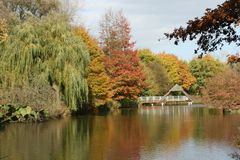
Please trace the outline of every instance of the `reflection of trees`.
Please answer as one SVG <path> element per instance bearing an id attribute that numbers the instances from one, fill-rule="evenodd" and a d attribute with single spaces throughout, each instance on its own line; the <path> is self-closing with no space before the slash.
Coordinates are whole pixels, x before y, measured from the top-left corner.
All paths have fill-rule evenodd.
<path id="1" fill-rule="evenodd" d="M 9 125 L 4 132 L 0 132 L 0 155 L 7 155 L 9 159 L 18 160 L 55 160 L 65 160 L 73 158 L 74 159 L 87 159 L 88 153 L 87 151 L 89 147 L 88 144 L 89 141 L 87 125 L 88 127 L 90 125 L 82 123 L 88 123 L 88 120 L 82 121 L 71 120 L 70 124 L 68 119 L 59 121 L 53 121 L 40 124 L 17 124 Z"/>
<path id="2" fill-rule="evenodd" d="M 8 155 L 9 159 L 20 160 L 55 160 L 59 160 L 112 159 L 140 159 L 143 149 L 153 156 L 156 151 L 160 152 L 159 147 L 166 152 L 171 152 L 178 148 L 192 137 L 195 142 L 202 141 L 206 141 L 209 143 L 222 141 L 226 140 L 237 132 L 239 117 L 238 115 L 225 116 L 215 110 L 211 110 L 204 108 L 192 108 L 184 107 L 171 107 L 159 108 L 150 107 L 137 111 L 125 111 L 113 116 L 106 116 L 82 117 L 75 119 L 68 119 L 52 121 L 38 124 L 18 124 L 8 125 L 4 131 L 0 131 L 0 156 Z"/>
<path id="3" fill-rule="evenodd" d="M 134 155 L 135 160 L 136 159 L 140 158 L 140 148 L 145 140 L 146 131 L 143 125 L 139 119 L 139 116 L 119 116 L 97 117 L 95 118 L 92 132 L 91 139 L 91 147 L 90 151 L 91 159 L 129 159 L 129 155 Z"/>
<path id="4" fill-rule="evenodd" d="M 192 130 L 192 124 L 189 120 L 191 117 L 190 113 L 191 109 L 190 108 L 182 107 L 168 107 L 164 106 L 166 107 L 159 107 L 151 109 L 147 108 L 143 109 L 143 111 L 140 111 L 145 119 L 146 126 L 148 131 L 148 138 L 147 138 L 149 142 L 154 142 L 155 146 L 160 145 L 162 145 L 163 146 L 165 150 L 171 150 L 177 148 L 181 143 L 181 141 L 183 141 L 187 139 L 191 136 Z M 150 146 L 154 151 L 154 146 L 150 145 Z"/>
<path id="5" fill-rule="evenodd" d="M 126 116 L 118 119 L 114 125 L 112 126 L 115 126 L 115 131 L 113 135 L 111 137 L 111 145 L 113 148 L 112 152 L 110 152 L 108 159 L 113 159 L 116 155 L 120 159 L 128 159 L 133 156 L 135 160 L 136 159 L 140 159 L 140 150 L 142 145 L 143 147 L 145 140 L 146 142 L 146 137 L 147 131 L 141 121 L 139 116 Z"/>
<path id="6" fill-rule="evenodd" d="M 93 120 L 91 128 L 91 132 L 90 146 L 89 150 L 90 152 L 90 159 L 97 159 L 101 160 L 102 159 L 106 159 L 108 152 L 109 142 L 110 142 L 109 138 L 111 135 L 113 131 L 112 125 L 111 124 L 111 120 L 109 120 L 109 117 L 101 116 L 97 117 L 94 117 Z"/>
<path id="7" fill-rule="evenodd" d="M 237 129 L 239 126 L 239 115 L 223 115 L 221 110 L 204 108 L 195 108 L 194 112 L 192 113 L 194 126 L 194 131 L 193 136 L 195 140 L 201 140 L 205 139 L 210 142 L 229 141 L 231 144 L 233 136 L 237 135 L 238 131 Z"/>
<path id="8" fill-rule="evenodd" d="M 75 119 L 71 121 L 68 124 L 62 131 L 62 140 L 61 138 L 62 144 L 62 149 L 61 147 L 62 153 L 60 153 L 60 154 L 56 152 L 56 156 L 52 159 L 62 160 L 73 159 L 88 159 L 89 157 L 89 145 L 90 133 L 89 126 L 90 128 L 91 117 L 84 117 L 86 118 Z"/>

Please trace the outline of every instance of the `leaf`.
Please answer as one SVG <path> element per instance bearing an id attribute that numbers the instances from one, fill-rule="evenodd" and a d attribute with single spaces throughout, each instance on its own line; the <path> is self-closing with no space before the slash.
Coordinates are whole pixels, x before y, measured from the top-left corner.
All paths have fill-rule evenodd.
<path id="1" fill-rule="evenodd" d="M 1 111 L 0 114 L 0 119 L 4 117 L 4 115 Z"/>
<path id="2" fill-rule="evenodd" d="M 28 106 L 24 109 L 26 110 L 26 114 L 32 114 L 30 113 L 34 112 L 30 106 Z"/>
<path id="3" fill-rule="evenodd" d="M 4 105 L 0 107 L 5 111 L 8 112 L 10 108 L 8 105 Z"/>

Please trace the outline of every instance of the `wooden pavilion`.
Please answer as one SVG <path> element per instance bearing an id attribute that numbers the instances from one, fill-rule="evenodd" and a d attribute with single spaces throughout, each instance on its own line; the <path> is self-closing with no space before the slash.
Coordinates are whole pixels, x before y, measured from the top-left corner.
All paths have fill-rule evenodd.
<path id="1" fill-rule="evenodd" d="M 193 102 L 192 98 L 190 96 L 180 85 L 176 84 L 163 96 L 150 96 L 140 97 L 139 100 L 139 105 L 141 106 L 143 104 L 161 104 L 162 106 L 166 104 L 179 104 L 188 103 L 188 105 L 191 105 Z M 177 93 L 177 95 L 170 95 L 173 93 Z M 178 93 L 181 93 L 185 95 L 181 95 Z"/>
<path id="2" fill-rule="evenodd" d="M 189 94 L 180 86 L 180 85 L 176 84 L 163 96 L 162 100 L 166 102 L 167 101 L 169 101 L 169 97 L 172 97 L 174 99 L 178 99 L 177 101 L 184 101 L 189 103 L 187 104 L 192 104 L 193 101 Z M 176 92 L 174 93 L 178 92 L 179 94 L 179 92 L 184 94 L 186 96 L 170 96 L 168 96 L 172 93 Z M 184 99 L 179 99 L 179 98 L 179 97 L 182 98 Z"/>

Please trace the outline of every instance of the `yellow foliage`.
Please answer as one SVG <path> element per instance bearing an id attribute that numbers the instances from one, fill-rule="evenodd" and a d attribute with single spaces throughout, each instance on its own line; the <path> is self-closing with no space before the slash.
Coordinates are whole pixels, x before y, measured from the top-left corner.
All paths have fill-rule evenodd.
<path id="1" fill-rule="evenodd" d="M 177 56 L 173 55 L 174 54 L 160 53 L 158 56 L 158 61 L 164 65 L 167 70 L 168 75 L 170 79 L 172 82 L 180 85 L 184 88 L 188 90 L 192 84 L 194 84 L 196 80 L 194 76 L 191 73 L 187 64 L 184 62 L 178 59 Z"/>
<path id="2" fill-rule="evenodd" d="M 0 19 L 0 42 L 5 41 L 6 40 L 8 36 L 7 31 L 7 24 L 5 19 Z"/>
<path id="3" fill-rule="evenodd" d="M 88 32 L 84 27 L 81 26 L 76 28 L 75 27 L 74 31 L 76 35 L 81 37 L 84 43 L 87 45 L 90 55 L 91 62 L 90 62 L 88 70 L 89 72 L 88 77 L 87 79 L 90 90 L 90 101 L 92 101 L 93 105 L 96 106 L 104 105 L 111 98 L 110 91 L 110 86 L 111 86 L 109 82 L 110 81 L 108 76 L 106 73 L 103 61 L 104 61 L 104 54 L 100 47 L 98 45 L 96 40 L 90 36 Z"/>

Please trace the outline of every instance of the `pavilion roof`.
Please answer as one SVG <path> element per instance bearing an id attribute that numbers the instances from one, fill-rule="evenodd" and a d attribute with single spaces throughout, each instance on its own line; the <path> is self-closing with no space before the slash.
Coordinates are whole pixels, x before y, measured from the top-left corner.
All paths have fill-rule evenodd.
<path id="1" fill-rule="evenodd" d="M 180 85 L 176 84 L 168 91 L 174 92 L 177 91 L 184 91 L 182 87 Z"/>
<path id="2" fill-rule="evenodd" d="M 171 92 L 182 92 L 187 98 L 188 96 L 188 99 L 192 101 L 192 99 L 188 93 L 186 92 L 185 91 L 180 85 L 176 84 L 164 95 L 164 97 L 168 96 Z"/>

